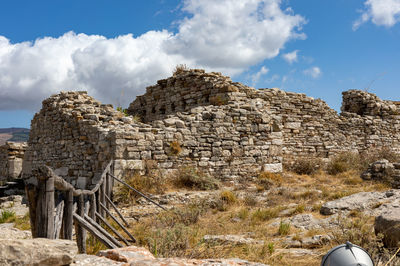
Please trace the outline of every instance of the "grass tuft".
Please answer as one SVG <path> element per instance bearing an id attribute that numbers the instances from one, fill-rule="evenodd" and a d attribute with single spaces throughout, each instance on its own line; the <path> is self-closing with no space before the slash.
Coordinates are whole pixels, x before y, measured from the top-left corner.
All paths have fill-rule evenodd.
<path id="1" fill-rule="evenodd" d="M 213 190 L 219 188 L 219 182 L 215 179 L 207 174 L 196 168 L 188 166 L 185 166 L 178 169 L 177 173 L 171 178 L 175 186 L 179 188 L 185 188 L 203 190 Z"/>
<path id="2" fill-rule="evenodd" d="M 2 210 L 0 216 L 0 223 L 11 223 L 15 221 L 16 219 L 16 213 L 14 211 L 6 210 Z"/>
<path id="3" fill-rule="evenodd" d="M 278 235 L 284 236 L 289 234 L 290 230 L 290 223 L 285 223 L 282 221 L 281 220 L 278 231 Z"/>

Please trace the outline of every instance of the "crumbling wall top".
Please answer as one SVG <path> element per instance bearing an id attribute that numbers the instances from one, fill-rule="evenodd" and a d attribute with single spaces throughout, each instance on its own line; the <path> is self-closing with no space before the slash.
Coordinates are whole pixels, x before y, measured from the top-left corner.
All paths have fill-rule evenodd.
<path id="1" fill-rule="evenodd" d="M 342 92 L 343 100 L 341 111 L 343 112 L 354 113 L 363 116 L 376 116 L 385 117 L 400 114 L 400 102 L 392 101 L 382 100 L 378 97 L 375 94 L 360 90 L 350 90 Z"/>
<path id="2" fill-rule="evenodd" d="M 256 89 L 249 87 L 237 82 L 233 82 L 230 78 L 217 72 L 206 73 L 205 70 L 195 69 L 183 70 L 178 71 L 170 78 L 159 80 L 156 85 L 147 87 L 145 95 L 139 96 L 129 105 L 128 113 L 132 115 L 138 115 L 146 122 L 164 118 L 168 115 L 178 112 L 189 111 L 192 107 L 211 105 L 219 106 L 227 104 L 231 101 L 238 101 Z"/>

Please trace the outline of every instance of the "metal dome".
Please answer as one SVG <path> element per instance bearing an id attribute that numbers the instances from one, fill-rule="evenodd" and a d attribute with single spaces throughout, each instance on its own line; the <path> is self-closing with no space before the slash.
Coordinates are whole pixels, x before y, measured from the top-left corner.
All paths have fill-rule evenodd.
<path id="1" fill-rule="evenodd" d="M 322 258 L 321 266 L 374 266 L 372 259 L 368 253 L 362 248 L 347 241 L 346 243 L 333 248 Z"/>

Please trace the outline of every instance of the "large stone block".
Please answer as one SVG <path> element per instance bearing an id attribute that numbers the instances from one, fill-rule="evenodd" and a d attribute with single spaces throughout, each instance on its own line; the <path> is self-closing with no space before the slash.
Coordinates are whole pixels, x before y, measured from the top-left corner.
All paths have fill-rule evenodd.
<path id="1" fill-rule="evenodd" d="M 76 241 L 64 240 L 54 240 L 39 238 L 34 239 L 17 240 L 9 239 L 0 241 L 0 265 L 36 265 L 47 266 L 68 265 L 73 262 L 73 258 L 77 253 Z"/>
<path id="2" fill-rule="evenodd" d="M 270 164 L 264 164 L 262 170 L 266 172 L 277 173 L 281 173 L 283 170 L 282 163 L 274 163 Z"/>
<path id="3" fill-rule="evenodd" d="M 384 236 L 383 240 L 385 245 L 390 248 L 395 248 L 399 247 L 400 243 L 400 208 L 395 208 L 376 217 L 375 222 L 375 226 L 374 224 L 376 234 L 382 233 Z"/>

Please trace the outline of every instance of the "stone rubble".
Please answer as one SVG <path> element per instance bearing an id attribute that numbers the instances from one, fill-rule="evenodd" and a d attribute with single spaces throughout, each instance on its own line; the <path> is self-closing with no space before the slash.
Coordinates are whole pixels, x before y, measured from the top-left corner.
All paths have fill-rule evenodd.
<path id="1" fill-rule="evenodd" d="M 366 171 L 361 174 L 361 178 L 365 180 L 378 180 L 380 181 L 389 182 L 392 186 L 394 188 L 400 189 L 400 163 L 392 163 L 385 159 L 374 162 L 370 165 Z"/>

